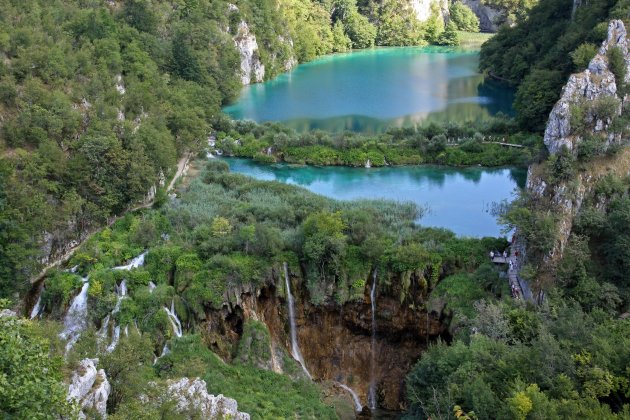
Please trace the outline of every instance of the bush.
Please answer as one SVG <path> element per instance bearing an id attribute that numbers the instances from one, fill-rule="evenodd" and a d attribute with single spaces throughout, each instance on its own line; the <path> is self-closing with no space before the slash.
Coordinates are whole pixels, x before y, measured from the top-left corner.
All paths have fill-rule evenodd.
<path id="1" fill-rule="evenodd" d="M 620 105 L 620 101 L 617 97 L 611 96 L 605 96 L 600 98 L 593 102 L 592 107 L 593 112 L 597 118 L 605 122 L 614 118 L 618 113 Z"/>
<path id="2" fill-rule="evenodd" d="M 590 62 L 596 54 L 598 50 L 597 46 L 593 44 L 589 43 L 583 43 L 570 54 L 577 71 L 581 71 L 587 68 Z"/>
<path id="3" fill-rule="evenodd" d="M 479 19 L 471 9 L 467 6 L 460 2 L 456 2 L 451 5 L 450 10 L 450 18 L 454 23 L 458 29 L 462 31 L 473 32 L 479 32 Z"/>
<path id="4" fill-rule="evenodd" d="M 627 90 L 625 82 L 626 72 L 627 72 L 624 55 L 620 48 L 615 46 L 608 49 L 607 53 L 608 63 L 610 71 L 614 74 L 617 87 L 617 95 L 623 98 Z"/>

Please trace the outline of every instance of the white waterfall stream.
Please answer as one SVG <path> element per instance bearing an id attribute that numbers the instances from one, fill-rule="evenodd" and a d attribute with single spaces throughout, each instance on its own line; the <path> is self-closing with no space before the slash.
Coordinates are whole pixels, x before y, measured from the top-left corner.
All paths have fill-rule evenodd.
<path id="1" fill-rule="evenodd" d="M 116 325 L 114 328 L 112 336 L 112 340 L 109 346 L 107 348 L 105 352 L 110 353 L 114 351 L 119 341 L 120 337 L 120 325 Z"/>
<path id="2" fill-rule="evenodd" d="M 172 300 L 170 309 L 164 305 L 163 309 L 167 312 L 168 317 L 173 329 L 174 334 L 178 337 L 182 337 L 182 328 L 181 323 L 175 312 L 174 305 L 174 300 Z"/>
<path id="3" fill-rule="evenodd" d="M 355 391 L 343 383 L 337 382 L 338 386 L 339 386 L 345 390 L 351 395 L 355 405 L 355 409 L 357 412 L 361 412 L 363 408 L 363 407 L 358 396 Z"/>
<path id="4" fill-rule="evenodd" d="M 43 292 L 43 289 L 42 289 L 35 304 L 32 309 L 30 315 L 30 319 L 34 319 L 35 318 L 40 314 L 41 310 L 41 300 Z"/>
<path id="5" fill-rule="evenodd" d="M 64 319 L 64 329 L 60 334 L 61 339 L 68 340 L 66 346 L 66 353 L 72 348 L 79 338 L 81 334 L 81 332 L 87 328 L 87 307 L 88 289 L 89 287 L 88 276 L 83 279 L 83 285 L 79 294 L 73 299 Z"/>
<path id="6" fill-rule="evenodd" d="M 375 409 L 377 405 L 376 398 L 375 362 L 376 340 L 376 296 L 377 274 L 376 267 L 373 272 L 373 284 L 370 292 L 372 325 L 371 344 L 371 355 L 370 378 L 370 385 L 368 395 L 368 407 L 371 409 Z"/>
<path id="7" fill-rule="evenodd" d="M 114 267 L 113 270 L 124 270 L 128 271 L 132 269 L 137 268 L 143 265 L 147 252 L 148 251 L 145 251 L 130 261 L 129 264 L 121 266 Z"/>
<path id="8" fill-rule="evenodd" d="M 304 360 L 299 347 L 297 336 L 297 330 L 295 318 L 294 298 L 291 293 L 287 263 L 284 263 L 284 273 L 287 297 L 289 314 L 289 315 L 291 346 L 291 353 L 294 359 L 299 363 L 309 379 L 313 379 L 310 373 L 306 368 Z"/>

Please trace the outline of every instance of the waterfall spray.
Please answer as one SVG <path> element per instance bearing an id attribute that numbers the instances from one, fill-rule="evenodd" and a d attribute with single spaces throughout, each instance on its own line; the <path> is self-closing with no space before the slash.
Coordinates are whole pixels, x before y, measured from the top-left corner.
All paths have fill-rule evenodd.
<path id="1" fill-rule="evenodd" d="M 296 326 L 295 317 L 294 300 L 291 293 L 287 263 L 285 261 L 284 266 L 284 272 L 288 304 L 290 329 L 291 347 L 291 353 L 294 359 L 299 363 L 309 379 L 313 378 L 307 369 L 298 344 Z"/>
<path id="2" fill-rule="evenodd" d="M 371 340 L 371 354 L 370 377 L 370 385 L 368 395 L 368 407 L 371 409 L 375 409 L 377 405 L 376 396 L 375 360 L 376 342 L 376 295 L 377 273 L 376 267 L 373 272 L 373 282 L 370 294 L 371 302 L 371 311 L 372 321 L 371 325 L 372 329 Z"/>
<path id="3" fill-rule="evenodd" d="M 170 309 L 165 306 L 164 309 L 167 313 L 168 317 L 173 329 L 174 334 L 178 337 L 182 337 L 183 333 L 182 332 L 182 328 L 181 323 L 175 311 L 174 304 L 174 300 L 172 300 Z"/>

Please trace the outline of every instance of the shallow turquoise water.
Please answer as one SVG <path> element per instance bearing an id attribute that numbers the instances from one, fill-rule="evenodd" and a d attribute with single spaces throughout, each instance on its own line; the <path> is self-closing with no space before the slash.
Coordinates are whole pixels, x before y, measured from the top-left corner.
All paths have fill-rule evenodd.
<path id="1" fill-rule="evenodd" d="M 366 169 L 362 168 L 332 167 L 292 166 L 286 164 L 264 165 L 245 159 L 229 158 L 224 160 L 229 164 L 231 171 L 248 175 L 258 179 L 278 181 L 301 186 L 322 195 L 341 200 L 349 200 L 361 198 L 372 199 L 389 199 L 399 201 L 411 201 L 428 209 L 427 214 L 418 222 L 422 225 L 447 228 L 462 236 L 501 236 L 500 227 L 490 212 L 493 203 L 512 198 L 515 188 L 525 186 L 526 171 L 521 169 L 489 169 L 476 167 L 459 169 L 435 166 L 396 167 Z"/>
<path id="2" fill-rule="evenodd" d="M 486 118 L 500 111 L 510 115 L 513 92 L 490 81 L 486 81 L 477 71 L 479 56 L 475 51 L 455 51 L 439 47 L 407 47 L 403 48 L 379 48 L 329 56 L 299 66 L 292 71 L 267 82 L 253 85 L 244 88 L 238 101 L 223 110 L 236 119 L 249 119 L 257 121 L 280 121 L 300 131 L 317 128 L 332 131 L 349 130 L 367 132 L 380 132 L 391 126 L 410 126 L 427 120 L 440 121 L 468 121 Z"/>

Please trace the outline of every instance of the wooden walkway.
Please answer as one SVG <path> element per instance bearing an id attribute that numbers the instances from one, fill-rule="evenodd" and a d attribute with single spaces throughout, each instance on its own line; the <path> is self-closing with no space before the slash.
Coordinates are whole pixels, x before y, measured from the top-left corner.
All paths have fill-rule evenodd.
<path id="1" fill-rule="evenodd" d="M 534 302 L 533 295 L 526 281 L 520 278 L 518 274 L 519 270 L 517 266 L 518 262 L 516 256 L 510 255 L 509 257 L 497 256 L 493 257 L 492 262 L 496 264 L 509 264 L 510 266 L 507 273 L 508 277 L 508 280 L 514 299 L 523 299 L 530 302 Z"/>

